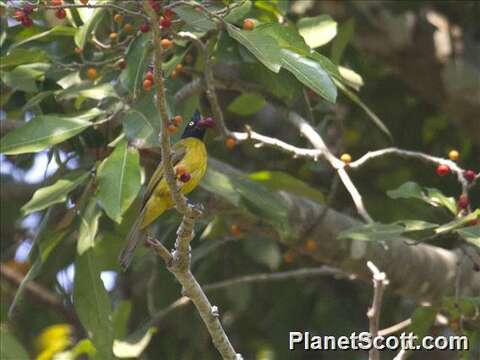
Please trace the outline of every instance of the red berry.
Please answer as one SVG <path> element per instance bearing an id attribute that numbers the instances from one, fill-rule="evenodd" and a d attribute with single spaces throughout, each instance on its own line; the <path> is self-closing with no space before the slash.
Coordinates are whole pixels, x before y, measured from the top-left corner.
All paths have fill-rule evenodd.
<path id="1" fill-rule="evenodd" d="M 172 24 L 172 23 L 171 19 L 166 17 L 162 17 L 160 21 L 160 26 L 165 29 L 168 29 Z"/>
<path id="2" fill-rule="evenodd" d="M 465 170 L 463 174 L 464 178 L 469 182 L 473 182 L 476 176 L 476 173 L 472 170 Z"/>
<path id="3" fill-rule="evenodd" d="M 146 91 L 150 91 L 152 89 L 153 83 L 153 82 L 147 79 L 146 78 L 143 82 L 143 89 Z"/>
<path id="4" fill-rule="evenodd" d="M 155 12 L 157 12 L 157 13 L 161 11 L 161 4 L 155 0 L 150 0 L 149 2 L 151 7 L 152 7 Z"/>
<path id="5" fill-rule="evenodd" d="M 450 167 L 448 165 L 444 164 L 439 164 L 436 170 L 436 171 L 439 176 L 444 176 L 450 173 Z"/>
<path id="6" fill-rule="evenodd" d="M 147 71 L 146 76 L 145 74 L 145 79 L 148 80 L 150 80 L 152 83 L 154 80 L 154 76 L 152 71 Z"/>
<path id="7" fill-rule="evenodd" d="M 169 19 L 173 18 L 175 14 L 172 10 L 168 8 L 164 12 L 164 17 Z"/>
<path id="8" fill-rule="evenodd" d="M 140 25 L 140 30 L 142 33 L 146 33 L 150 31 L 150 27 L 148 23 L 144 23 Z"/>
<path id="9" fill-rule="evenodd" d="M 469 205 L 469 200 L 467 195 L 465 194 L 463 194 L 459 197 L 458 202 L 458 206 L 462 209 L 467 209 Z"/>
<path id="10" fill-rule="evenodd" d="M 189 181 L 190 181 L 191 177 L 190 173 L 188 172 L 183 173 L 180 177 L 180 181 L 184 182 L 185 183 Z"/>
<path id="11" fill-rule="evenodd" d="M 22 21 L 26 14 L 25 15 L 24 11 L 18 10 L 14 12 L 14 18 L 18 21 Z"/>
<path id="12" fill-rule="evenodd" d="M 59 19 L 64 19 L 66 17 L 66 13 L 65 9 L 61 8 L 56 11 L 55 16 Z"/>
<path id="13" fill-rule="evenodd" d="M 29 15 L 34 9 L 33 5 L 29 4 L 25 4 L 23 8 L 23 12 L 27 15 Z"/>
<path id="14" fill-rule="evenodd" d="M 27 28 L 32 26 L 33 24 L 33 22 L 31 18 L 27 16 L 24 16 L 21 20 L 22 25 Z"/>

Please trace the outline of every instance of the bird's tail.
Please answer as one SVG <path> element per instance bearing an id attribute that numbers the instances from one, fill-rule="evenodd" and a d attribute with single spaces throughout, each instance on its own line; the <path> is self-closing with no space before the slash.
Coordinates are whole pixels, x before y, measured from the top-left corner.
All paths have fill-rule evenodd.
<path id="1" fill-rule="evenodd" d="M 143 221 L 144 217 L 145 207 L 144 208 L 139 215 L 132 226 L 130 231 L 127 236 L 126 241 L 126 245 L 122 250 L 120 254 L 118 260 L 119 258 L 120 265 L 124 271 L 128 268 L 133 258 L 134 252 L 139 243 L 144 239 L 144 235 L 140 227 Z"/>

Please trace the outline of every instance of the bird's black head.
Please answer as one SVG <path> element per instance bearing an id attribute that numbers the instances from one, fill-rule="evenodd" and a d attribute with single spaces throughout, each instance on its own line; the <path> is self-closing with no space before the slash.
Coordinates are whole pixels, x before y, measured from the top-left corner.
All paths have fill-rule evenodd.
<path id="1" fill-rule="evenodd" d="M 203 140 L 205 133 L 206 129 L 213 126 L 214 123 L 212 118 L 208 118 L 202 119 L 200 112 L 197 110 L 194 114 L 192 118 L 186 126 L 183 133 L 181 138 L 193 137 L 198 139 Z"/>

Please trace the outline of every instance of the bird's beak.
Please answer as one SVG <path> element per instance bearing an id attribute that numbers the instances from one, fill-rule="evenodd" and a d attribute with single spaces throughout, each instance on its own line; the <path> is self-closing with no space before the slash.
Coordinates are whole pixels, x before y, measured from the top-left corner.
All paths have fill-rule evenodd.
<path id="1" fill-rule="evenodd" d="M 215 123 L 215 121 L 210 117 L 206 117 L 208 118 L 201 119 L 197 124 L 198 127 L 203 128 L 210 128 L 214 127 Z"/>

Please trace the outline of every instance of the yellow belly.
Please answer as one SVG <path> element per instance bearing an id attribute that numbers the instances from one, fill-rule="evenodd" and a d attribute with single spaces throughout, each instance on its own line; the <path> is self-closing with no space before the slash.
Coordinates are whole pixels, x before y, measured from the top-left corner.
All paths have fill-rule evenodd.
<path id="1" fill-rule="evenodd" d="M 199 183 L 205 174 L 207 166 L 207 155 L 205 146 L 203 142 L 195 138 L 187 138 L 180 141 L 188 149 L 183 158 L 178 164 L 183 165 L 191 175 L 191 179 L 187 182 L 181 184 L 181 191 L 184 195 L 190 193 Z M 143 229 L 149 225 L 163 213 L 174 205 L 169 188 L 164 178 L 162 178 L 145 205 L 145 209 L 144 218 L 140 228 Z"/>

